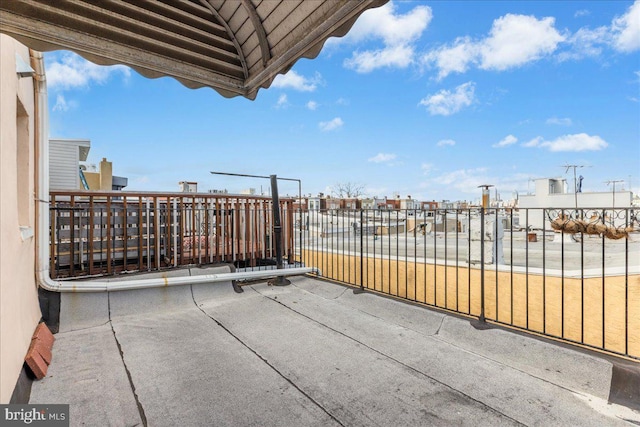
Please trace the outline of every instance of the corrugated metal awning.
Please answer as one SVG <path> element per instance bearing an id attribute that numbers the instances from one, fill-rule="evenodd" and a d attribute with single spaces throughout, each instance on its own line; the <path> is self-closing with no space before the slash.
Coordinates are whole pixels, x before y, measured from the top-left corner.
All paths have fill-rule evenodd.
<path id="1" fill-rule="evenodd" d="M 0 2 L 0 32 L 8 34 L 31 48 L 41 51 L 68 49 L 95 63 L 103 65 L 125 64 L 147 77 L 172 76 L 190 88 L 210 86 L 225 97 L 242 96 L 254 100 L 259 89 L 268 87 L 277 74 L 287 72 L 301 57 L 312 58 L 318 55 L 328 37 L 345 35 L 364 10 L 382 5 L 389 0 L 316 0 L 310 1 L 276 0 L 102 0 L 11 0 Z"/>

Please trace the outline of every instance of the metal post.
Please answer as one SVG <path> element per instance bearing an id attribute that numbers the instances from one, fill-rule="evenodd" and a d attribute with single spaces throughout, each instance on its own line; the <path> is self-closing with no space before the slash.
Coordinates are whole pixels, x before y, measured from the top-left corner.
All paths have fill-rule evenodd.
<path id="1" fill-rule="evenodd" d="M 363 240 L 363 225 L 364 217 L 363 210 L 361 207 L 360 212 L 360 228 L 359 226 L 360 234 L 360 251 L 359 249 L 360 255 L 360 286 L 358 289 L 354 289 L 354 293 L 356 294 L 365 292 L 364 287 L 364 270 L 363 272 L 364 267 L 363 246 L 364 241 Z"/>
<path id="2" fill-rule="evenodd" d="M 485 212 L 487 212 L 490 206 L 490 197 L 489 188 L 494 186 L 492 185 L 481 185 L 478 187 L 482 188 L 482 207 L 480 210 L 480 227 L 481 231 L 480 248 L 481 253 L 480 257 L 481 271 L 481 310 L 479 320 L 481 322 L 485 322 L 485 251 L 484 247 L 485 241 Z"/>
<path id="3" fill-rule="evenodd" d="M 266 176 L 210 171 L 211 174 L 242 177 L 263 178 L 269 178 L 271 183 L 271 188 L 273 208 L 274 235 L 275 241 L 276 257 L 277 269 L 283 269 L 282 252 L 282 231 L 277 183 L 278 178 L 279 180 L 298 181 L 299 196 L 300 206 L 302 202 L 301 189 L 301 180 L 289 178 L 279 178 L 275 175 Z M 284 276 L 279 276 L 269 284 L 281 286 L 290 284 L 290 281 L 284 278 Z M 300 209 L 300 258 L 302 262 L 302 209 Z"/>
<path id="4" fill-rule="evenodd" d="M 273 210 L 273 225 L 275 244 L 277 269 L 283 269 L 282 248 L 282 231 L 279 202 L 277 178 L 277 175 L 270 175 Z M 272 285 L 281 286 L 289 285 L 291 282 L 283 276 L 279 276 L 268 282 Z"/>
<path id="5" fill-rule="evenodd" d="M 481 248 L 481 310 L 479 320 L 481 322 L 485 322 L 485 280 L 484 269 L 485 257 L 484 246 L 485 230 L 484 232 L 485 224 L 485 213 L 484 208 L 480 210 L 480 215 L 481 219 L 480 223 L 481 233 L 481 242 L 480 240 Z"/>
<path id="6" fill-rule="evenodd" d="M 298 180 L 299 199 L 299 266 L 303 266 L 303 251 L 302 247 L 303 243 L 303 216 L 302 199 L 301 186 L 301 182 L 302 181 Z"/>

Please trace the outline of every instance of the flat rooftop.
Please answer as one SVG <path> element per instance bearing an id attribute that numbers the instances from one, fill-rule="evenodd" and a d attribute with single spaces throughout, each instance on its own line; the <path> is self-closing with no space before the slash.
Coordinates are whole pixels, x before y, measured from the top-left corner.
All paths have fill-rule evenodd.
<path id="1" fill-rule="evenodd" d="M 351 288 L 299 275 L 286 287 L 273 287 L 264 282 L 243 286 L 244 293 L 235 293 L 230 283 L 206 284 L 93 294 L 62 294 L 60 328 L 53 349 L 53 360 L 45 379 L 33 383 L 30 403 L 70 403 L 71 425 L 159 426 L 194 425 L 236 426 L 265 425 L 300 426 L 535 425 L 607 426 L 640 424 L 640 411 L 609 402 L 614 368 L 611 358 L 498 328 L 478 328 L 476 322 L 370 293 L 354 294 Z M 220 269 L 182 269 L 168 274 L 206 274 L 229 271 Z M 627 368 L 636 369 L 638 364 L 629 361 Z"/>

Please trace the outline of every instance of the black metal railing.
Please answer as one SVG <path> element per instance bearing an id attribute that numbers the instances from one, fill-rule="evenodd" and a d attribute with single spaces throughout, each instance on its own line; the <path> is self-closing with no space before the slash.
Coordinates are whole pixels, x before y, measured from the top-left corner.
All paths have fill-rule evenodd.
<path id="1" fill-rule="evenodd" d="M 485 209 L 381 210 L 376 209 L 304 211 L 293 207 L 293 199 L 282 199 L 281 206 L 284 256 L 287 264 L 318 268 L 320 277 L 410 301 L 636 359 L 640 359 L 640 236 L 637 212 L 632 209 Z M 53 278 L 119 274 L 134 271 L 154 271 L 195 264 L 232 263 L 239 269 L 276 268 L 271 201 L 266 198 L 187 194 L 51 192 L 50 269 Z"/>
<path id="2" fill-rule="evenodd" d="M 632 209 L 517 209 L 439 209 L 427 211 L 401 210 L 333 210 L 305 212 L 302 252 L 305 265 L 319 268 L 322 277 L 360 288 L 385 294 L 423 304 L 633 358 L 640 359 L 640 240 L 637 212 Z"/>

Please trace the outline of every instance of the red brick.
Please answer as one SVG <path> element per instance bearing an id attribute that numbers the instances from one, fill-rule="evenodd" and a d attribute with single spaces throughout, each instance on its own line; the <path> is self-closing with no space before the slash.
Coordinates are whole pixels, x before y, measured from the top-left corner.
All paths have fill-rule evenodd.
<path id="1" fill-rule="evenodd" d="M 33 345 L 27 354 L 25 360 L 27 364 L 33 373 L 37 380 L 41 379 L 45 377 L 48 369 L 48 365 Z"/>
<path id="2" fill-rule="evenodd" d="M 39 323 L 34 333 L 33 338 L 37 339 L 45 343 L 47 347 L 51 349 L 55 340 L 55 338 L 48 328 L 45 323 Z"/>
<path id="3" fill-rule="evenodd" d="M 32 345 L 31 346 L 35 348 L 35 349 L 41 356 L 47 365 L 51 364 L 52 357 L 52 353 L 50 348 L 46 346 L 43 342 L 37 339 L 33 339 L 32 341 Z"/>

